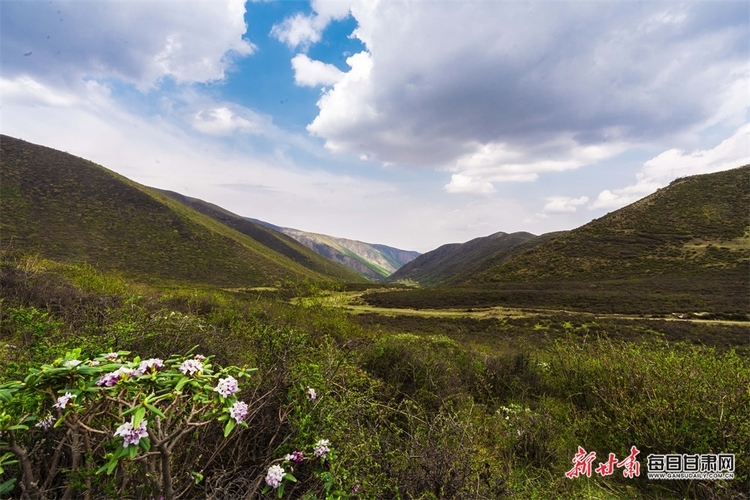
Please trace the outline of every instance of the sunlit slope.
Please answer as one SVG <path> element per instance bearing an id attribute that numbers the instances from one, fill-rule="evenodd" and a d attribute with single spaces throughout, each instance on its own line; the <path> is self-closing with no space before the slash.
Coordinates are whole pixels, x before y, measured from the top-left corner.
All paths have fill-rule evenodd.
<path id="1" fill-rule="evenodd" d="M 292 238 L 278 231 L 231 212 L 214 204 L 195 198 L 190 197 L 171 191 L 160 190 L 160 192 L 181 203 L 251 238 L 266 247 L 313 271 L 323 274 L 332 278 L 349 282 L 358 282 L 367 281 L 359 274 L 352 271 L 346 267 L 323 257 Z"/>
<path id="2" fill-rule="evenodd" d="M 38 253 L 44 257 L 67 262 L 82 261 L 144 280 L 163 280 L 231 286 L 254 286 L 306 279 L 322 280 L 330 278 L 306 268 L 250 238 L 154 190 L 136 183 L 82 158 L 2 135 L 0 139 L 0 236 L 3 248 Z"/>
<path id="3" fill-rule="evenodd" d="M 644 279 L 660 276 L 708 279 L 715 276 L 741 279 L 747 285 L 750 256 L 750 165 L 722 172 L 681 178 L 647 197 L 526 251 L 467 280 L 465 284 L 486 284 L 495 282 L 554 281 L 566 280 L 585 281 Z"/>

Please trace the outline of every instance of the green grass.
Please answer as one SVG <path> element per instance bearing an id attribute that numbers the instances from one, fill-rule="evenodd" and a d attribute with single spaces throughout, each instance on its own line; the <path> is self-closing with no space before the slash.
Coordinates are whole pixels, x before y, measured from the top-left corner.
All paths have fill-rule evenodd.
<path id="1" fill-rule="evenodd" d="M 740 498 L 748 487 L 750 432 L 750 363 L 731 346 L 740 342 L 740 327 L 646 320 L 595 319 L 588 315 L 544 314 L 498 319 L 363 315 L 353 316 L 325 301 L 341 297 L 309 284 L 299 305 L 280 300 L 275 290 L 136 286 L 128 278 L 79 264 L 64 264 L 3 253 L 0 268 L 0 381 L 21 376 L 27 367 L 52 360 L 73 347 L 93 355 L 117 349 L 134 351 L 145 359 L 187 351 L 194 346 L 220 364 L 258 367 L 243 393 L 256 412 L 249 428 L 219 450 L 220 431 L 209 426 L 187 438 L 180 463 L 198 463 L 206 480 L 196 485 L 188 471 L 175 482 L 190 497 L 207 497 L 222 491 L 251 491 L 255 480 L 262 480 L 271 461 L 320 438 L 329 439 L 336 452 L 330 471 L 335 486 L 346 492 L 359 485 L 358 498 L 376 499 L 553 498 Z M 658 482 L 617 477 L 565 478 L 578 445 L 604 458 L 609 451 L 623 458 L 632 444 L 643 453 L 734 453 L 738 456 L 735 481 Z M 35 449 L 33 468 L 45 480 L 48 452 L 66 437 L 32 430 L 24 444 Z M 299 482 L 289 486 L 284 498 L 302 498 L 306 493 L 324 497 L 324 483 L 302 464 L 294 470 Z M 50 495 L 65 488 L 66 457 L 59 477 L 49 478 Z M 106 477 L 92 480 L 95 497 L 118 496 L 106 490 Z M 304 396 L 306 387 L 315 387 L 320 399 L 313 405 Z M 0 482 L 19 473 L 16 466 L 9 464 Z M 721 336 L 716 349 L 681 342 L 706 343 Z"/>
<path id="2" fill-rule="evenodd" d="M 239 286 L 275 285 L 307 279 L 317 280 L 357 278 L 334 264 L 330 264 L 331 276 L 309 269 L 253 239 L 154 190 L 137 184 L 99 166 L 71 155 L 2 136 L 2 163 L 0 183 L 4 190 L 0 203 L 2 248 L 38 253 L 45 257 L 65 262 L 86 262 L 102 269 L 118 271 L 130 277 L 154 282 L 163 281 Z"/>

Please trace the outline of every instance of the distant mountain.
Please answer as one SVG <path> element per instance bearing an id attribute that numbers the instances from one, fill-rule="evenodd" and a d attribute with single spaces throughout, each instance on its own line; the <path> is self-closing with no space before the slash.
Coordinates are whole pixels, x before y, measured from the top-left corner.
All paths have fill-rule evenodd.
<path id="1" fill-rule="evenodd" d="M 310 249 L 296 240 L 269 226 L 254 222 L 250 219 L 240 216 L 214 204 L 167 190 L 157 190 L 163 194 L 195 210 L 232 228 L 274 251 L 279 253 L 307 268 L 324 275 L 351 282 L 363 281 L 361 275 L 340 264 L 333 262 Z"/>
<path id="2" fill-rule="evenodd" d="M 469 277 L 511 257 L 524 249 L 545 241 L 549 236 L 538 237 L 530 233 L 524 232 L 509 233 L 499 232 L 488 236 L 477 238 L 462 244 L 448 244 L 421 255 L 417 258 L 402 267 L 388 278 L 389 282 L 404 281 L 414 281 L 423 286 L 446 285 L 468 279 Z"/>
<path id="3" fill-rule="evenodd" d="M 257 286 L 309 279 L 320 280 L 355 280 L 360 278 L 339 265 L 326 262 L 281 235 L 274 241 L 273 235 L 266 235 L 264 242 L 242 233 L 175 200 L 154 189 L 143 186 L 82 158 L 6 136 L 0 136 L 0 245 L 1 249 L 36 253 L 46 258 L 66 262 L 86 262 L 106 270 L 114 270 L 143 281 L 164 281 L 231 286 Z"/>
<path id="4" fill-rule="evenodd" d="M 343 265 L 372 280 L 380 281 L 389 276 L 406 263 L 410 262 L 419 256 L 418 252 L 403 250 L 383 245 L 366 243 L 359 241 L 325 235 L 277 226 L 270 223 L 254 219 L 248 220 L 268 227 L 287 235 L 321 255 Z"/>

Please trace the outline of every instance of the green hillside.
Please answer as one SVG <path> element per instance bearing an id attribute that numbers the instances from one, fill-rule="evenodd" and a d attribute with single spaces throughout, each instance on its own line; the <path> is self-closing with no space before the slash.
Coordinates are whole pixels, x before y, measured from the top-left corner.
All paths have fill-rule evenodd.
<path id="1" fill-rule="evenodd" d="M 638 279 L 667 275 L 685 278 L 709 275 L 716 271 L 747 280 L 750 257 L 750 165 L 727 171 L 678 179 L 668 186 L 645 198 L 531 249 L 470 279 L 466 283 L 517 282 L 521 281 Z"/>
<path id="2" fill-rule="evenodd" d="M 342 265 L 325 258 L 285 234 L 224 209 L 214 204 L 167 190 L 158 190 L 163 194 L 217 221 L 249 237 L 268 248 L 285 256 L 297 263 L 311 270 L 334 278 L 351 282 L 358 282 L 365 281 L 359 274 L 350 270 Z"/>
<path id="3" fill-rule="evenodd" d="M 405 265 L 388 278 L 390 282 L 404 281 L 414 281 L 423 286 L 446 285 L 463 281 L 474 274 L 511 257 L 523 249 L 545 241 L 549 237 L 545 236 L 537 237 L 531 233 L 519 232 L 510 234 L 499 232 L 488 236 L 477 238 L 462 244 L 452 244 L 444 245 L 435 250 L 425 253 L 413 261 Z"/>
<path id="4" fill-rule="evenodd" d="M 494 306 L 539 307 L 605 313 L 672 315 L 696 314 L 741 319 L 750 318 L 750 288 L 747 283 L 750 271 L 750 165 L 731 170 L 679 179 L 654 194 L 569 232 L 546 235 L 547 241 L 533 239 L 487 258 L 463 262 L 466 272 L 451 275 L 449 257 L 428 253 L 424 258 L 434 258 L 429 267 L 430 276 L 443 276 L 435 288 L 367 294 L 364 298 L 370 305 L 403 308 L 465 308 Z M 447 254 L 462 255 L 459 248 L 447 248 Z M 441 270 L 440 261 L 449 263 Z"/>
<path id="5" fill-rule="evenodd" d="M 262 244 L 152 189 L 138 184 L 82 158 L 2 135 L 0 139 L 1 156 L 0 181 L 0 233 L 2 248 L 38 253 L 44 257 L 65 262 L 84 261 L 106 270 L 114 270 L 144 281 L 161 280 L 229 286 L 255 286 L 307 279 L 326 280 L 332 277 L 311 270 Z M 341 280 L 342 274 L 337 269 L 334 277 Z"/>

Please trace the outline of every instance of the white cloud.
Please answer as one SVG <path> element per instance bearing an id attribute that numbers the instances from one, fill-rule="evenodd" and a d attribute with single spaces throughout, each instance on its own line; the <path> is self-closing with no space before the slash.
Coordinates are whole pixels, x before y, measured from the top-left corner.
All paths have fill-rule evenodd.
<path id="1" fill-rule="evenodd" d="M 560 197 L 551 197 L 547 198 L 548 203 L 543 207 L 542 212 L 549 213 L 549 212 L 556 213 L 576 212 L 578 206 L 583 205 L 589 201 L 588 197 L 583 196 L 578 198 Z"/>
<path id="2" fill-rule="evenodd" d="M 313 0 L 311 5 L 314 13 L 310 15 L 306 15 L 299 13 L 285 19 L 280 24 L 274 25 L 270 34 L 293 49 L 299 47 L 305 49 L 310 45 L 320 41 L 322 33 L 331 21 L 343 19 L 350 15 L 350 2 L 340 1 L 327 1 Z"/>
<path id="3" fill-rule="evenodd" d="M 644 163 L 641 171 L 636 174 L 636 183 L 619 189 L 603 190 L 588 208 L 593 209 L 603 208 L 612 209 L 622 207 L 654 192 L 676 178 L 691 175 L 716 172 L 750 164 L 750 124 L 746 124 L 738 129 L 735 134 L 712 149 L 687 152 L 676 149 L 671 149 Z"/>
<path id="4" fill-rule="evenodd" d="M 217 107 L 210 109 L 203 109 L 193 115 L 192 125 L 195 129 L 207 134 L 214 135 L 228 135 L 236 131 L 255 133 L 261 132 L 262 126 L 257 117 L 252 121 L 236 115 L 226 107 Z"/>
<path id="5" fill-rule="evenodd" d="M 208 82 L 222 79 L 236 57 L 250 55 L 255 49 L 254 45 L 242 38 L 246 30 L 244 0 L 127 2 L 112 1 L 86 2 L 71 0 L 53 2 L 4 2 L 0 37 L 4 75 L 11 78 L 22 75 L 49 82 L 77 85 L 85 78 L 105 79 L 118 78 L 134 84 L 143 90 L 154 87 L 161 78 L 170 77 L 179 83 Z"/>
<path id="6" fill-rule="evenodd" d="M 323 85 L 333 85 L 342 79 L 344 73 L 335 66 L 331 64 L 327 64 L 316 60 L 311 60 L 306 54 L 298 54 L 291 60 L 295 75 L 294 74 L 295 82 L 298 86 L 308 86 L 313 87 Z"/>
<path id="7" fill-rule="evenodd" d="M 492 193 L 496 191 L 494 187 L 491 183 L 473 178 L 464 174 L 460 173 L 452 175 L 450 183 L 444 186 L 445 190 L 450 193 L 480 194 L 484 195 Z"/>
<path id="8" fill-rule="evenodd" d="M 348 59 L 350 70 L 318 100 L 319 114 L 307 128 L 311 134 L 323 138 L 328 149 L 366 155 L 381 162 L 442 168 L 463 174 L 457 183 L 451 180 L 452 192 L 459 192 L 467 177 L 479 193 L 487 190 L 487 183 L 536 180 L 543 172 L 571 170 L 610 158 L 635 144 L 651 147 L 687 147 L 711 120 L 724 120 L 737 101 L 747 107 L 748 70 L 747 7 L 741 3 L 691 3 L 668 5 L 657 2 L 555 2 L 538 4 L 522 2 L 415 2 L 395 1 L 353 3 L 350 11 L 359 25 L 353 34 L 365 44 L 367 50 Z"/>

